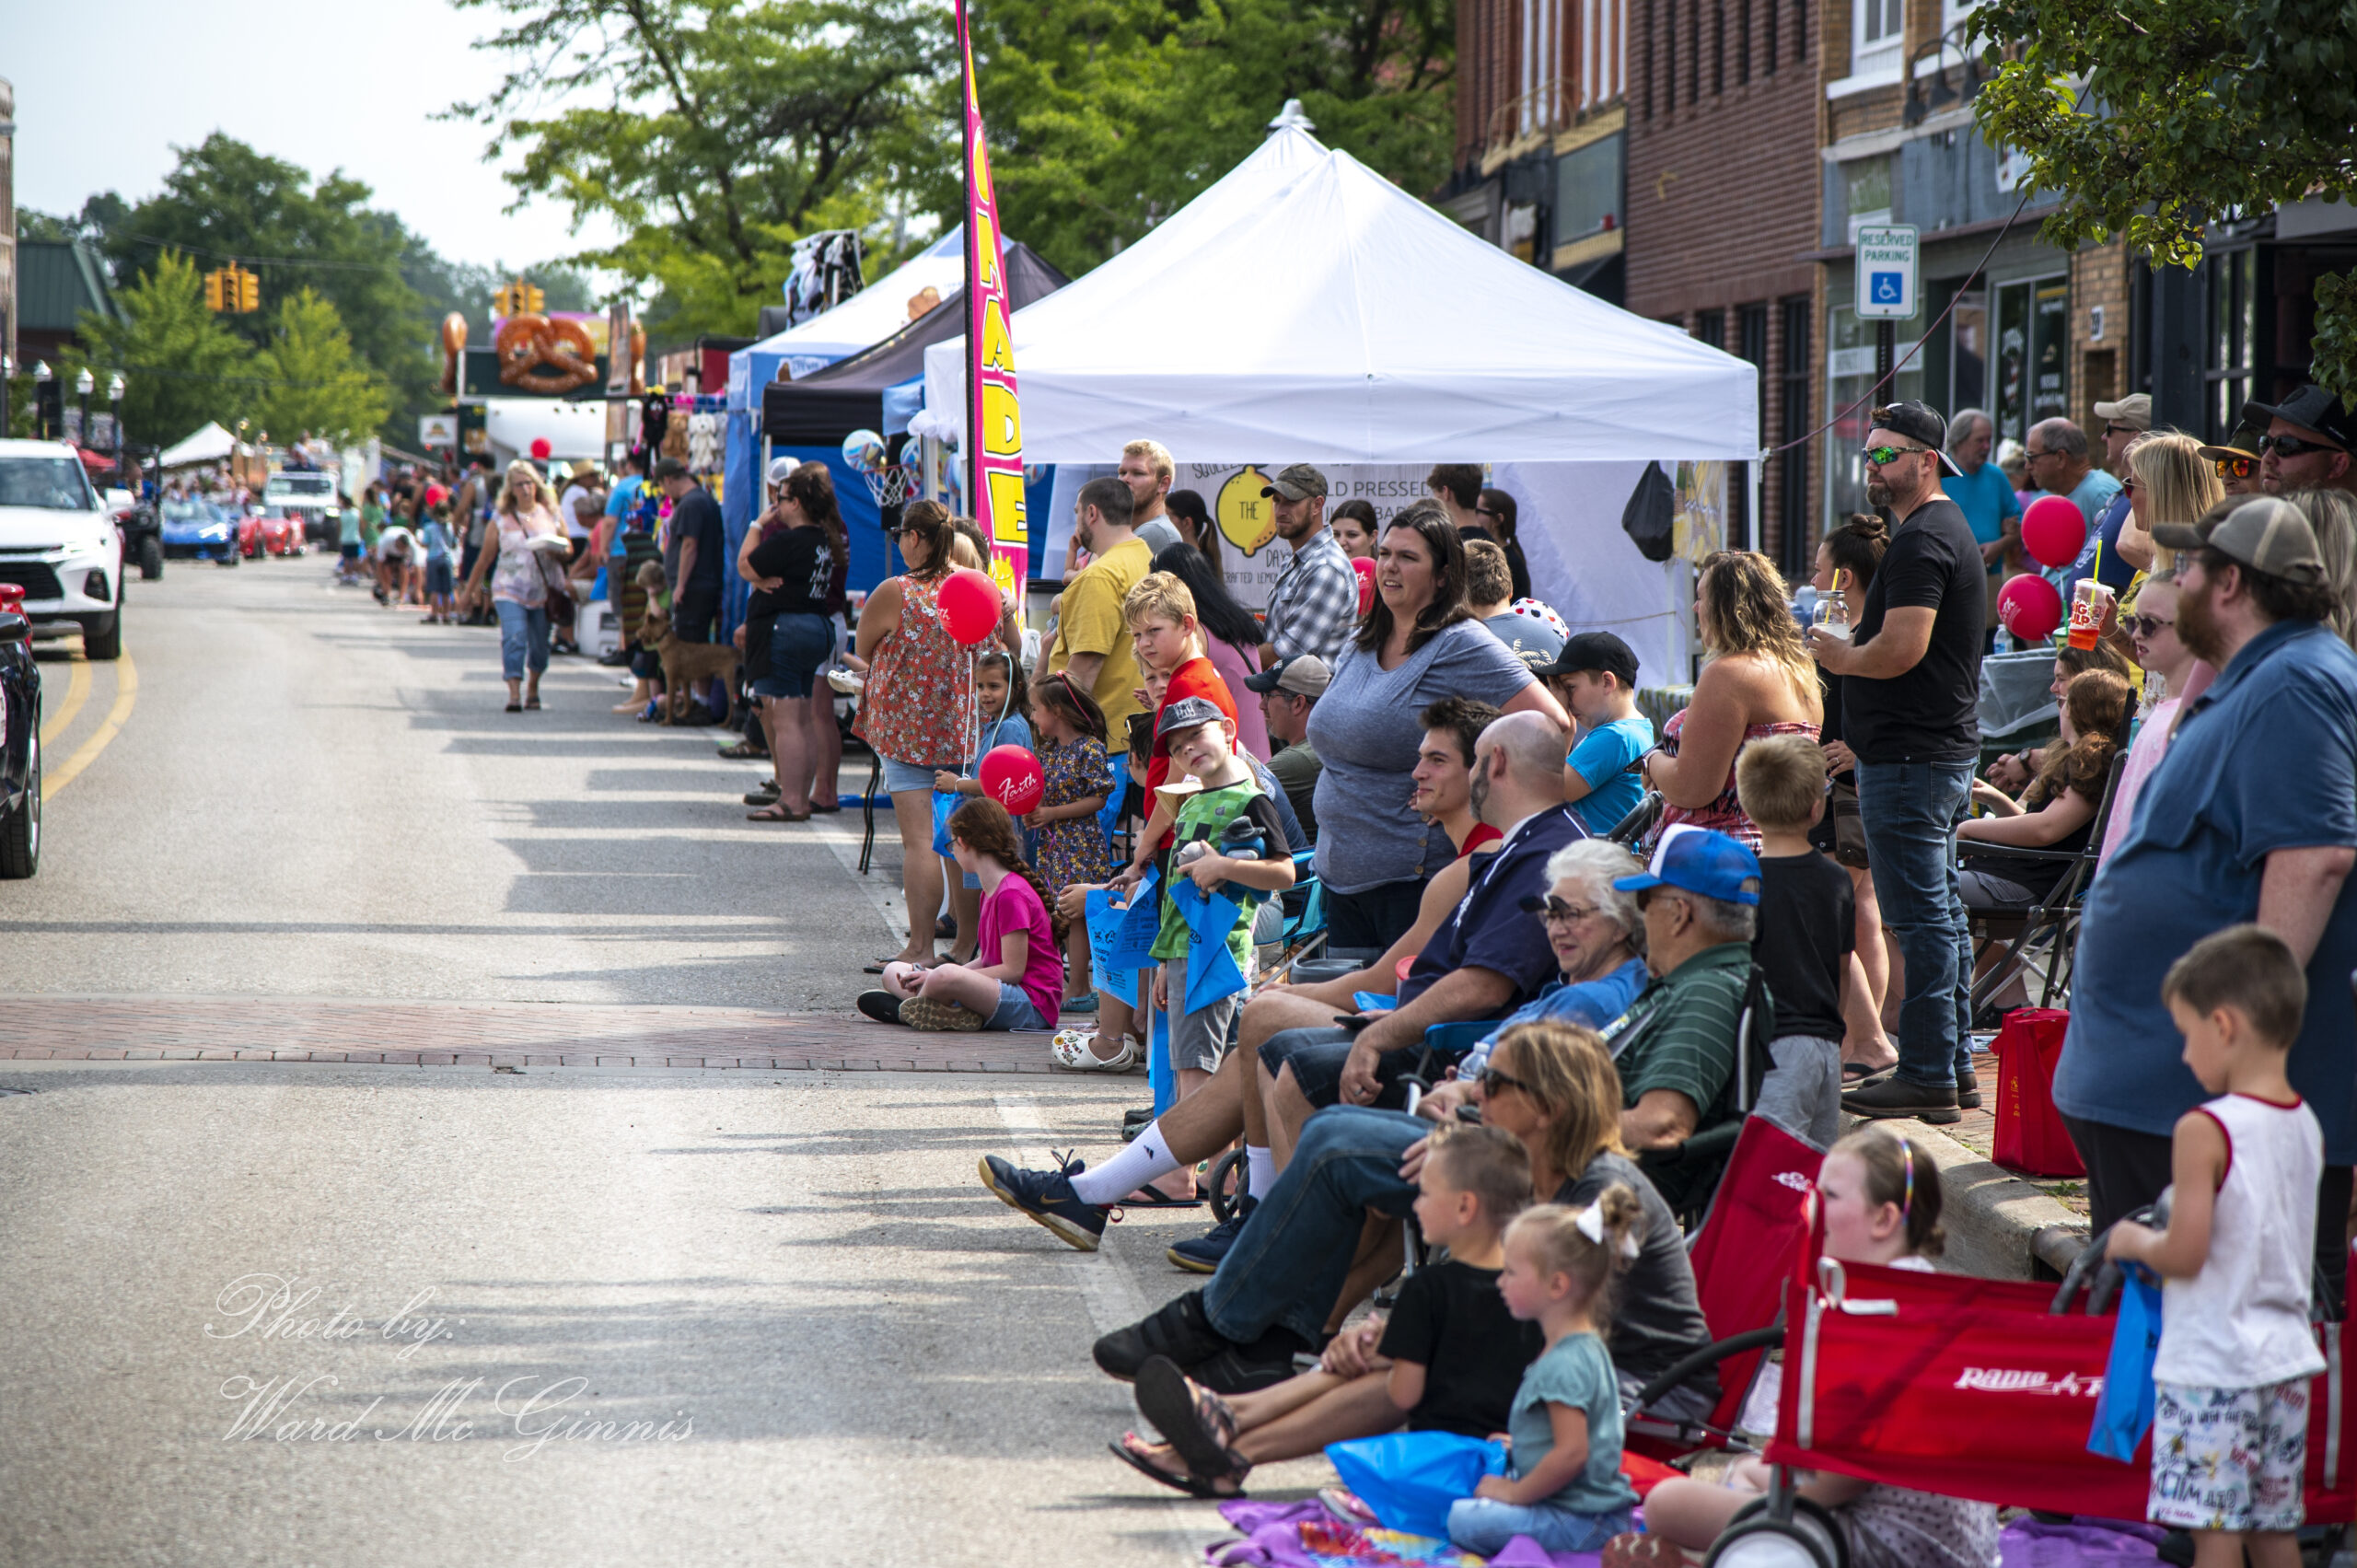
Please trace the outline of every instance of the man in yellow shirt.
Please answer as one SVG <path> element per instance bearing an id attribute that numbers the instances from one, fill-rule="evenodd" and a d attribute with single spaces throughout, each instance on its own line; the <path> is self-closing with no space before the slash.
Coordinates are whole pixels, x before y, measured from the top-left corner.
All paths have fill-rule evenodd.
<path id="1" fill-rule="evenodd" d="M 1132 530 L 1133 498 L 1130 487 L 1116 477 L 1089 481 L 1076 497 L 1076 533 L 1092 558 L 1090 565 L 1067 583 L 1063 590 L 1056 641 L 1035 678 L 1035 688 L 1060 672 L 1089 691 L 1108 720 L 1109 750 L 1126 748 L 1126 722 L 1142 708 L 1137 693 L 1140 677 L 1122 606 L 1131 589 L 1152 569 L 1149 549 Z"/>

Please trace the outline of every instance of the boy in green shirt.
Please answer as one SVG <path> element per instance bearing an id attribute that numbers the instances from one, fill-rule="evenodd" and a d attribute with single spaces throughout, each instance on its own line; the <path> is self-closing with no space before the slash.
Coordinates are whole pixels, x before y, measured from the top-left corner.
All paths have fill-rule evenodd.
<path id="1" fill-rule="evenodd" d="M 1152 957 L 1164 961 L 1155 984 L 1154 1004 L 1172 1012 L 1169 1051 L 1181 1098 L 1202 1086 L 1217 1070 L 1242 993 L 1234 993 L 1193 1012 L 1186 1011 L 1189 927 L 1168 888 L 1180 875 L 1189 877 L 1206 894 L 1221 890 L 1223 884 L 1275 895 L 1292 887 L 1295 873 L 1275 808 L 1235 750 L 1232 721 L 1208 698 L 1188 697 L 1170 703 L 1163 711 L 1156 738 L 1167 740 L 1172 781 L 1163 788 L 1177 799 L 1175 839 Z M 1230 822 L 1249 819 L 1261 834 L 1261 859 L 1243 861 L 1220 853 L 1217 844 Z M 1249 911 L 1241 911 L 1226 937 L 1229 952 L 1248 984 L 1254 966 Z M 1205 852 L 1189 860 L 1186 845 L 1209 840 Z"/>

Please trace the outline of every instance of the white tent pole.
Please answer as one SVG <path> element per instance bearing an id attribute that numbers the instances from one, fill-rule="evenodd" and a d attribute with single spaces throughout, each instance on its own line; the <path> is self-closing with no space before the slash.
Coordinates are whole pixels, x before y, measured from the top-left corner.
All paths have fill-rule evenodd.
<path id="1" fill-rule="evenodd" d="M 1747 517 L 1749 524 L 1746 548 L 1756 551 L 1762 551 L 1765 538 L 1764 516 L 1761 511 L 1763 469 L 1768 453 L 1764 447 L 1747 467 L 1748 496 Z"/>

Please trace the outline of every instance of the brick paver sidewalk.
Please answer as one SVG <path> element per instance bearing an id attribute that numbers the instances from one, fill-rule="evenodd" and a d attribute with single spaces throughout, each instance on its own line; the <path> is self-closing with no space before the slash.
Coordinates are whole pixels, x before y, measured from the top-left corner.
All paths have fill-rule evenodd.
<path id="1" fill-rule="evenodd" d="M 846 1015 L 709 1007 L 168 996 L 104 997 L 22 994 L 0 998 L 0 1060 L 203 1060 L 349 1062 L 428 1065 L 656 1067 L 1047 1073 L 1052 1071 L 1044 1034 L 922 1034 Z"/>

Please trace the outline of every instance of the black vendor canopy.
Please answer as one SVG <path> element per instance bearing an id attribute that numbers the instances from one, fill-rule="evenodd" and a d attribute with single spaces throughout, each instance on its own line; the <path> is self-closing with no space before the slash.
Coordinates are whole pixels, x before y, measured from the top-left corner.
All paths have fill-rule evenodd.
<path id="1" fill-rule="evenodd" d="M 883 390 L 923 375 L 923 352 L 933 343 L 957 338 L 966 331 L 962 288 L 880 343 L 795 381 L 774 381 L 762 389 L 762 433 L 777 446 L 833 446 L 854 430 L 883 430 Z M 1010 302 L 1017 311 L 1071 281 L 1020 242 L 1010 242 L 1004 251 Z"/>

